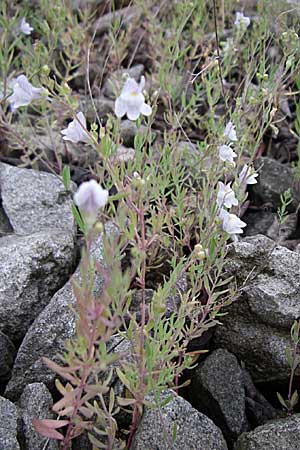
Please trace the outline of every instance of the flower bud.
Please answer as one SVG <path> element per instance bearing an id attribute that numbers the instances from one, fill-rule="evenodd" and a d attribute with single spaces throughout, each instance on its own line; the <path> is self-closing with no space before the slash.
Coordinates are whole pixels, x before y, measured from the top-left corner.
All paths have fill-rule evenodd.
<path id="1" fill-rule="evenodd" d="M 207 255 L 207 251 L 202 248 L 204 247 L 200 244 L 196 244 L 194 248 L 194 252 L 197 259 L 202 260 L 204 260 L 205 259 Z"/>

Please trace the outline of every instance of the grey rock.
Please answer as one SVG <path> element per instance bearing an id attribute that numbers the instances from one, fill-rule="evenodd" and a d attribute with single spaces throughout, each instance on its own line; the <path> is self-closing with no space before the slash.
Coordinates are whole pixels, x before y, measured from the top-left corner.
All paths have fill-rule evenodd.
<path id="1" fill-rule="evenodd" d="M 5 334 L 0 331 L 0 384 L 4 384 L 10 377 L 12 367 L 16 352 L 15 346 L 9 338 Z"/>
<path id="2" fill-rule="evenodd" d="M 276 218 L 276 213 L 267 210 L 263 210 L 253 211 L 247 210 L 245 214 L 241 219 L 248 224 L 245 230 L 244 236 L 253 236 L 258 234 L 262 234 L 267 236 L 268 231 L 274 222 L 275 216 Z"/>
<path id="3" fill-rule="evenodd" d="M 27 333 L 19 349 L 12 372 L 12 377 L 7 386 L 5 394 L 8 398 L 14 399 L 18 398 L 25 386 L 30 383 L 37 382 L 43 382 L 51 389 L 53 386 L 55 375 L 43 362 L 42 357 L 45 356 L 58 362 L 57 355 L 63 351 L 66 341 L 74 336 L 75 332 L 75 318 L 70 306 L 75 303 L 75 298 L 70 280 L 68 283 L 53 296 L 50 302 L 33 323 Z M 92 253 L 99 263 L 105 265 L 103 257 L 103 236 L 101 235 L 93 242 Z M 95 279 L 95 295 L 100 296 L 104 279 L 96 272 Z M 106 225 L 106 234 L 111 235 L 117 231 L 115 227 L 110 223 Z M 78 268 L 73 276 L 76 281 L 80 280 L 80 268 Z"/>
<path id="4" fill-rule="evenodd" d="M 277 329 L 284 328 L 289 330 L 292 325 L 294 320 L 300 316 L 300 302 L 298 301 L 300 294 L 300 259 L 295 253 L 284 247 L 278 245 L 274 247 L 274 243 L 267 238 L 260 235 L 255 237 L 250 237 L 238 243 L 231 244 L 228 255 L 228 264 L 226 264 L 226 272 L 233 275 L 237 275 L 240 281 L 246 280 L 250 273 L 250 278 L 243 289 L 243 292 L 246 296 L 251 314 L 255 315 L 256 319 L 265 324 L 273 326 Z"/>
<path id="5" fill-rule="evenodd" d="M 13 229 L 5 212 L 2 206 L 1 198 L 1 194 L 0 195 L 0 239 L 2 236 L 6 236 L 13 233 Z"/>
<path id="6" fill-rule="evenodd" d="M 16 406 L 11 402 L 5 398 L 0 397 L 0 450 L 21 450 L 17 439 L 17 421 L 18 415 Z"/>
<path id="7" fill-rule="evenodd" d="M 148 131 L 147 127 L 146 127 L 142 125 L 138 129 L 135 123 L 135 122 L 128 120 L 122 120 L 120 124 L 120 135 L 123 142 L 124 146 L 129 147 L 134 147 L 134 139 L 137 134 L 146 134 Z M 154 140 L 156 136 L 155 132 L 151 132 L 153 141 Z"/>
<path id="8" fill-rule="evenodd" d="M 134 19 L 138 17 L 139 13 L 138 9 L 134 7 L 128 7 L 120 9 L 113 12 L 105 14 L 98 19 L 93 26 L 93 32 L 99 35 L 104 33 L 110 29 L 112 23 L 116 20 L 120 20 L 124 24 L 128 24 Z"/>
<path id="9" fill-rule="evenodd" d="M 280 419 L 258 427 L 254 430 L 248 433 L 243 433 L 238 439 L 234 448 L 236 450 L 299 450 L 300 434 L 300 416 L 297 414 L 284 419 Z"/>
<path id="10" fill-rule="evenodd" d="M 239 297 L 227 309 L 228 314 L 222 319 L 223 326 L 217 328 L 214 338 L 215 346 L 227 348 L 245 362 L 246 367 L 250 372 L 254 382 L 276 380 L 284 380 L 288 378 L 290 371 L 285 354 L 285 348 L 291 345 L 290 336 L 290 329 L 293 323 L 300 315 L 300 304 L 298 300 L 300 293 L 300 258 L 297 253 L 293 252 L 282 246 L 276 246 L 272 240 L 261 235 L 244 239 L 243 241 L 230 244 L 228 251 L 225 276 L 234 276 L 241 287 Z M 242 285 L 247 280 L 245 286 Z"/>
<path id="11" fill-rule="evenodd" d="M 255 162 L 255 168 L 260 168 L 258 180 L 257 184 L 251 185 L 251 191 L 255 198 L 255 202 L 259 202 L 263 204 L 270 203 L 275 208 L 279 207 L 281 203 L 280 199 L 280 195 L 290 188 L 292 193 L 293 201 L 288 208 L 291 211 L 295 210 L 299 204 L 300 200 L 300 196 L 299 183 L 296 179 L 295 170 L 291 168 L 286 164 L 282 164 L 273 159 L 265 157 L 260 157 Z"/>
<path id="12" fill-rule="evenodd" d="M 105 118 L 109 114 L 114 113 L 114 101 L 103 96 L 93 98 L 93 102 L 88 98 L 85 97 L 80 99 L 80 107 L 79 109 L 83 111 L 87 120 L 91 122 L 95 122 L 97 118 L 97 113 L 100 118 Z"/>
<path id="13" fill-rule="evenodd" d="M 231 306 L 228 310 L 228 315 L 223 322 L 222 326 L 218 327 L 214 336 L 214 345 L 218 347 L 222 346 L 232 352 L 244 361 L 247 369 L 250 372 L 254 382 L 287 381 L 290 373 L 290 369 L 286 358 L 285 351 L 291 344 L 289 333 L 281 331 L 277 331 L 272 327 L 261 324 L 252 324 L 250 316 L 242 318 L 244 312 L 247 313 L 247 305 L 244 305 L 245 301 L 240 297 L 236 302 L 234 310 Z"/>
<path id="14" fill-rule="evenodd" d="M 106 97 L 114 99 L 119 91 L 120 92 L 122 87 L 124 83 L 124 75 L 127 74 L 132 78 L 139 82 L 142 75 L 144 71 L 144 64 L 139 64 L 127 69 L 123 69 L 113 72 L 105 82 L 102 89 L 102 94 Z"/>
<path id="15" fill-rule="evenodd" d="M 34 383 L 26 386 L 20 398 L 18 405 L 20 409 L 19 414 L 21 420 L 22 450 L 43 450 L 48 439 L 36 432 L 31 421 L 34 419 L 54 419 L 54 414 L 50 411 L 53 404 L 52 397 L 46 386 L 42 383 Z M 50 439 L 47 445 L 47 450 L 58 450 L 59 446 L 57 441 Z"/>
<path id="16" fill-rule="evenodd" d="M 0 330 L 14 341 L 20 340 L 25 334 L 30 325 L 48 303 L 53 295 L 66 281 L 73 268 L 74 262 L 74 241 L 71 233 L 58 230 L 49 230 L 26 236 L 20 236 L 12 235 L 0 238 Z"/>
<path id="17" fill-rule="evenodd" d="M 250 424 L 253 428 L 263 424 L 272 419 L 274 419 L 279 416 L 280 412 L 277 411 L 256 388 L 249 373 L 246 369 L 243 369 L 243 378 L 245 391 L 246 409 L 246 414 Z"/>
<path id="18" fill-rule="evenodd" d="M 0 162 L 0 190 L 3 208 L 15 233 L 17 234 L 24 235 L 40 231 L 44 231 L 50 228 L 62 230 L 75 234 L 76 227 L 71 208 L 72 199 L 69 193 L 67 193 L 61 180 L 58 176 L 43 172 L 39 172 L 31 169 L 25 169 L 14 167 Z"/>
<path id="19" fill-rule="evenodd" d="M 168 390 L 161 393 L 161 400 L 172 397 L 171 401 L 161 408 L 145 408 L 141 421 L 132 443 L 131 450 L 200 450 L 226 450 L 227 446 L 223 436 L 218 427 L 208 418 L 194 409 L 189 403 L 182 398 L 176 395 L 174 391 Z M 174 443 L 172 439 L 175 424 L 177 428 L 177 434 Z"/>
<path id="20" fill-rule="evenodd" d="M 191 384 L 189 388 L 189 397 L 193 407 L 210 418 L 221 429 L 228 444 L 232 445 L 237 438 L 242 432 L 250 429 L 246 415 L 246 408 L 243 370 L 240 366 L 235 356 L 224 349 L 217 349 L 211 353 L 208 357 L 193 370 L 191 376 Z"/>

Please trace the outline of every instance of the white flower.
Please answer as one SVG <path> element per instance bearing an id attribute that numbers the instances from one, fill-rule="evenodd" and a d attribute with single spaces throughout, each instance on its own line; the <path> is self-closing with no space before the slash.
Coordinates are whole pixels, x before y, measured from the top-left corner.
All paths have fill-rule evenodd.
<path id="1" fill-rule="evenodd" d="M 76 115 L 77 119 L 75 119 L 69 123 L 67 128 L 61 131 L 61 134 L 64 134 L 63 139 L 66 140 L 73 142 L 73 143 L 84 142 L 88 143 L 89 141 L 89 135 L 87 131 L 86 130 L 86 119 L 83 113 L 79 111 Z"/>
<path id="2" fill-rule="evenodd" d="M 115 113 L 118 118 L 122 118 L 126 113 L 129 120 L 135 120 L 142 114 L 146 116 L 151 115 L 152 111 L 151 107 L 145 103 L 145 99 L 142 92 L 145 84 L 145 79 L 142 75 L 139 85 L 133 78 L 128 77 L 122 90 L 120 96 L 116 99 L 115 104 Z"/>
<path id="3" fill-rule="evenodd" d="M 25 75 L 21 75 L 16 78 L 12 84 L 13 93 L 8 99 L 9 102 L 13 111 L 22 106 L 26 106 L 30 104 L 33 100 L 38 99 L 42 97 L 41 93 L 43 92 L 43 88 L 36 88 L 30 83 Z"/>
<path id="4" fill-rule="evenodd" d="M 251 175 L 251 169 L 249 166 L 245 164 L 242 169 L 239 175 L 239 181 L 241 185 L 242 183 L 249 184 L 256 184 L 257 182 L 256 177 L 259 175 L 255 172 L 254 171 Z"/>
<path id="5" fill-rule="evenodd" d="M 245 16 L 244 15 L 242 12 L 236 12 L 236 18 L 234 23 L 237 28 L 245 29 L 249 26 L 251 21 L 249 17 Z"/>
<path id="6" fill-rule="evenodd" d="M 97 214 L 100 208 L 104 207 L 107 202 L 109 194 L 107 190 L 103 189 L 95 180 L 90 180 L 90 181 L 82 183 L 74 195 L 74 202 L 79 208 L 81 212 L 90 223 L 93 223 L 97 216 Z"/>
<path id="7" fill-rule="evenodd" d="M 222 222 L 222 226 L 224 231 L 230 234 L 239 234 L 243 233 L 242 227 L 243 229 L 247 224 L 241 220 L 234 214 L 232 214 L 227 211 L 223 209 L 220 210 L 219 217 L 221 218 Z"/>
<path id="8" fill-rule="evenodd" d="M 228 122 L 225 128 L 224 133 L 225 137 L 232 141 L 236 141 L 238 140 L 237 137 L 234 124 L 230 121 L 231 122 Z"/>
<path id="9" fill-rule="evenodd" d="M 34 29 L 30 24 L 26 22 L 25 18 L 22 18 L 21 22 L 19 27 L 20 31 L 26 35 L 30 35 L 31 33 Z"/>
<path id="10" fill-rule="evenodd" d="M 237 155 L 232 149 L 229 145 L 221 145 L 219 149 L 219 156 L 222 161 L 227 161 L 234 164 L 234 159 Z"/>
<path id="11" fill-rule="evenodd" d="M 219 182 L 218 185 L 219 187 L 217 195 L 217 204 L 220 208 L 223 206 L 230 208 L 234 206 L 238 205 L 238 200 L 236 199 L 234 191 L 231 188 L 229 182 L 226 186 L 223 182 Z"/>

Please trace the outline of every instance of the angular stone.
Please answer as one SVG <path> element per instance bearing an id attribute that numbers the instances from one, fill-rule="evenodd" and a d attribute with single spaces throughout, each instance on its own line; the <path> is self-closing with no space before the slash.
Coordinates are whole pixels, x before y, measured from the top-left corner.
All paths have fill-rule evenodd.
<path id="1" fill-rule="evenodd" d="M 224 349 L 217 349 L 211 353 L 208 357 L 193 370 L 191 374 L 191 384 L 189 387 L 189 398 L 193 407 L 210 418 L 221 429 L 226 440 L 231 445 L 243 431 L 249 430 L 249 426 L 246 415 L 244 380 L 243 370 L 240 366 L 235 356 Z"/>
<path id="2" fill-rule="evenodd" d="M 103 96 L 99 96 L 91 101 L 90 99 L 85 97 L 80 100 L 79 109 L 83 111 L 87 120 L 94 122 L 96 119 L 96 115 L 95 108 L 100 118 L 104 118 L 109 114 L 114 113 L 114 101 Z"/>
<path id="3" fill-rule="evenodd" d="M 0 238 L 0 330 L 14 341 L 20 340 L 25 334 L 30 325 L 48 303 L 56 290 L 60 288 L 68 278 L 74 266 L 74 242 L 72 233 L 58 230 L 40 232 L 27 236 L 20 236 L 12 235 Z"/>
<path id="4" fill-rule="evenodd" d="M 16 352 L 15 346 L 9 338 L 5 334 L 0 331 L 0 386 L 6 382 L 10 377 L 11 371 L 13 364 Z"/>
<path id="5" fill-rule="evenodd" d="M 120 124 L 120 135 L 123 142 L 124 146 L 129 147 L 134 147 L 134 139 L 136 135 L 140 134 L 144 134 L 148 132 L 147 127 L 143 126 L 143 125 L 138 128 L 137 127 L 135 123 L 129 120 L 122 120 Z M 152 138 L 156 138 L 156 133 L 152 131 Z"/>
<path id="6" fill-rule="evenodd" d="M 274 419 L 280 415 L 282 411 L 278 411 L 272 406 L 255 386 L 249 373 L 246 369 L 243 369 L 243 376 L 245 392 L 246 408 L 246 414 L 250 424 L 252 428 L 262 425 L 268 421 Z"/>
<path id="7" fill-rule="evenodd" d="M 5 398 L 0 397 L 0 449 L 7 450 L 20 450 L 19 444 L 17 440 L 17 419 L 18 415 L 17 413 L 17 409 L 14 404 Z"/>
<path id="8" fill-rule="evenodd" d="M 229 245 L 225 276 L 234 276 L 238 284 L 241 288 L 239 297 L 227 309 L 227 314 L 222 320 L 223 325 L 216 328 L 214 339 L 214 346 L 226 348 L 243 360 L 252 377 L 255 382 L 288 379 L 290 370 L 285 353 L 286 347 L 291 347 L 290 330 L 293 323 L 300 315 L 300 255 L 274 243 L 271 239 L 261 235 L 257 235 Z"/>
<path id="9" fill-rule="evenodd" d="M 275 208 L 279 207 L 281 203 L 280 199 L 280 195 L 290 188 L 291 190 L 293 200 L 290 206 L 288 208 L 290 212 L 296 209 L 300 201 L 300 197 L 299 182 L 296 181 L 295 170 L 290 167 L 286 164 L 282 164 L 275 160 L 267 157 L 260 157 L 255 162 L 255 167 L 260 170 L 257 184 L 251 185 L 251 192 L 256 198 L 255 202 L 259 202 L 263 204 L 269 203 Z"/>
<path id="10" fill-rule="evenodd" d="M 115 20 L 119 20 L 123 24 L 129 24 L 133 19 L 137 18 L 139 14 L 139 10 L 135 7 L 124 7 L 126 8 L 119 9 L 113 12 L 108 13 L 102 16 L 94 23 L 93 27 L 93 31 L 96 35 L 100 35 L 104 33 L 110 29 L 111 25 Z"/>
<path id="11" fill-rule="evenodd" d="M 74 336 L 75 332 L 75 318 L 70 306 L 75 303 L 75 298 L 70 280 L 66 285 L 55 294 L 49 303 L 33 323 L 27 333 L 19 349 L 12 372 L 12 377 L 7 386 L 5 395 L 9 398 L 13 399 L 17 399 L 26 385 L 30 383 L 39 382 L 43 382 L 52 390 L 56 374 L 49 369 L 43 362 L 42 357 L 45 356 L 58 362 L 57 355 L 63 351 L 66 341 Z M 106 265 L 103 256 L 103 237 L 101 234 L 94 242 L 92 248 L 92 254 L 100 264 Z M 103 277 L 96 273 L 95 278 L 95 295 L 100 296 L 103 283 Z M 116 227 L 109 223 L 106 226 L 106 232 L 109 236 L 116 232 Z M 73 278 L 80 281 L 80 269 L 78 267 Z"/>
<path id="12" fill-rule="evenodd" d="M 273 223 L 276 216 L 275 212 L 261 210 L 253 212 L 254 211 L 247 210 L 245 214 L 243 215 L 242 220 L 247 223 L 247 227 L 245 229 L 244 236 L 253 236 L 258 234 L 262 234 L 267 236 L 268 231 Z"/>
<path id="13" fill-rule="evenodd" d="M 270 422 L 264 425 L 258 427 L 254 430 L 248 433 L 243 433 L 238 439 L 234 448 L 234 450 L 299 450 L 300 434 L 300 414 L 296 414 L 289 417 Z"/>
<path id="14" fill-rule="evenodd" d="M 247 298 L 250 312 L 257 318 L 254 322 L 261 322 L 267 325 L 273 326 L 277 329 L 282 328 L 289 330 L 293 323 L 300 315 L 300 259 L 296 253 L 282 246 L 276 246 L 273 241 L 265 237 L 258 235 L 258 236 L 246 238 L 241 242 L 231 244 L 227 257 L 226 272 L 236 276 L 240 282 L 248 281 L 243 289 L 243 292 Z"/>
<path id="15" fill-rule="evenodd" d="M 21 235 L 26 235 L 50 229 L 58 229 L 75 234 L 76 227 L 71 208 L 72 200 L 70 193 L 66 191 L 60 177 L 48 173 L 36 171 L 32 169 L 25 169 L 14 167 L 0 162 L 0 190 L 3 208 L 15 233 Z"/>
<path id="16" fill-rule="evenodd" d="M 52 396 L 46 387 L 43 383 L 34 383 L 26 386 L 20 398 L 18 405 L 20 407 L 19 414 L 21 419 L 22 450 L 38 450 L 43 449 L 48 439 L 36 432 L 31 421 L 34 419 L 51 419 L 55 418 L 53 413 L 50 411 L 53 404 Z M 50 439 L 47 445 L 47 450 L 59 450 L 58 441 Z"/>
<path id="17" fill-rule="evenodd" d="M 182 398 L 176 395 L 174 391 L 168 390 L 161 393 L 161 400 L 172 397 L 171 401 L 161 408 L 145 408 L 141 421 L 132 443 L 131 450 L 200 450 L 227 450 L 227 445 L 221 432 L 217 426 L 208 418 L 194 409 L 189 403 Z M 174 425 L 177 429 L 175 442 L 173 442 Z"/>

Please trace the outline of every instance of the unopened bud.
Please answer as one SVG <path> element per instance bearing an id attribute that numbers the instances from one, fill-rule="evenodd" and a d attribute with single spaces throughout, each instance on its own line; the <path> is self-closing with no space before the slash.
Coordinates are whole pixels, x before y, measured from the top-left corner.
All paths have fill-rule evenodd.
<path id="1" fill-rule="evenodd" d="M 194 252 L 197 259 L 202 260 L 204 260 L 206 258 L 207 254 L 206 250 L 204 250 L 202 245 L 200 244 L 196 244 L 194 248 Z"/>

